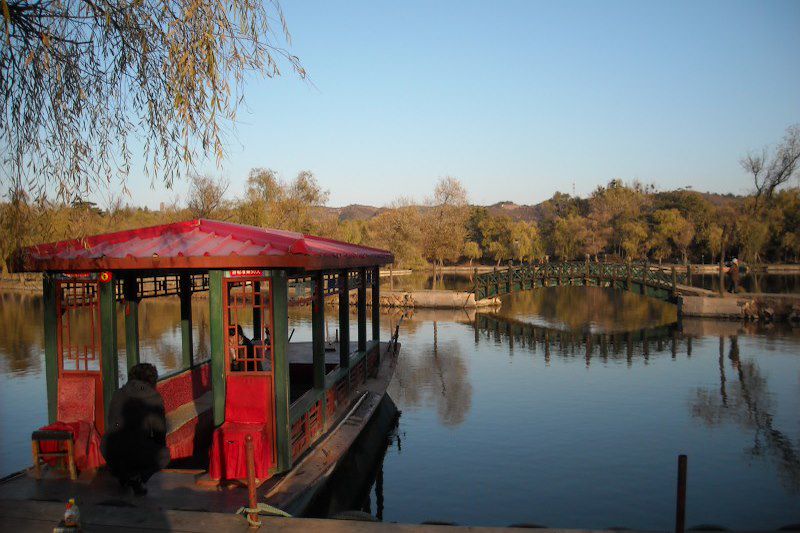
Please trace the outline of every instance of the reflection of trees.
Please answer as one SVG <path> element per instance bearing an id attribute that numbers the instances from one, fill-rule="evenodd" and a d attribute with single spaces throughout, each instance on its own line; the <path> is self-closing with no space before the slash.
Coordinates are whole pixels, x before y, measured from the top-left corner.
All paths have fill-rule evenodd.
<path id="1" fill-rule="evenodd" d="M 727 360 L 727 364 L 735 378 L 729 381 L 726 374 L 725 345 L 725 337 L 720 337 L 719 359 L 718 360 L 720 384 L 718 394 L 710 388 L 698 388 L 694 400 L 691 405 L 693 416 L 701 419 L 709 426 L 719 425 L 727 420 L 754 431 L 753 445 L 747 452 L 754 457 L 769 456 L 778 463 L 779 470 L 787 486 L 796 491 L 800 491 L 800 454 L 791 439 L 773 425 L 775 405 L 768 388 L 767 382 L 755 361 L 742 361 L 739 352 L 738 336 L 731 336 Z"/>
<path id="2" fill-rule="evenodd" d="M 471 406 L 472 388 L 464 358 L 457 341 L 442 335 L 440 320 L 424 318 L 420 320 L 420 314 L 404 319 L 402 328 L 405 333 L 418 330 L 422 327 L 432 327 L 432 343 L 415 347 L 415 352 L 405 352 L 398 358 L 394 379 L 390 386 L 390 395 L 403 404 L 412 406 L 435 405 L 440 420 L 446 427 L 462 424 Z M 437 314 L 429 311 L 421 315 Z M 445 313 L 450 318 L 452 313 Z"/>
<path id="3" fill-rule="evenodd" d="M 631 292 L 597 287 L 547 287 L 517 293 L 504 297 L 501 312 L 504 316 L 513 317 L 536 316 L 554 326 L 564 326 L 568 329 L 600 329 L 605 331 L 638 329 L 655 325 L 673 323 L 678 319 L 675 306 L 659 300 L 645 297 Z"/>
<path id="4" fill-rule="evenodd" d="M 165 372 L 181 368 L 182 364 L 180 312 L 180 300 L 176 297 L 161 297 L 141 301 L 139 311 L 140 359 L 144 362 L 154 363 L 160 370 Z M 210 358 L 210 345 L 208 321 L 208 299 L 197 298 L 192 301 L 192 313 L 194 360 L 201 361 Z M 125 347 L 124 324 L 124 315 L 118 314 L 118 349 L 123 352 Z"/>
<path id="5" fill-rule="evenodd" d="M 0 316 L 3 326 L 0 336 L 0 361 L 12 373 L 31 371 L 40 371 L 44 343 L 42 297 L 12 293 L 0 293 Z M 178 297 L 164 297 L 142 300 L 139 307 L 140 360 L 154 363 L 162 372 L 180 368 L 182 361 L 180 338 L 180 303 Z M 195 361 L 209 358 L 208 317 L 208 300 L 198 299 L 193 302 L 193 314 Z M 76 344 L 91 338 L 91 320 L 88 314 L 76 313 L 70 326 L 72 339 Z M 124 356 L 125 344 L 125 329 L 124 306 L 119 303 L 117 321 L 117 342 L 120 356 Z"/>
<path id="6" fill-rule="evenodd" d="M 6 368 L 2 371 L 14 374 L 32 371 L 40 373 L 43 348 L 43 312 L 41 296 L 13 293 L 0 293 L 0 319 L 2 326 L 0 333 L 0 363 Z"/>

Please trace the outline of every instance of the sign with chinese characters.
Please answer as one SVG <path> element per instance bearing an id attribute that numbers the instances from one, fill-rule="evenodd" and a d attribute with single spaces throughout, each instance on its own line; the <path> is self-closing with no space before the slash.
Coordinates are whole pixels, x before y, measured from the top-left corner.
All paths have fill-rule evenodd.
<path id="1" fill-rule="evenodd" d="M 67 272 L 57 274 L 57 279 L 62 280 L 77 280 L 88 281 L 97 279 L 97 273 L 93 272 Z"/>
<path id="2" fill-rule="evenodd" d="M 254 277 L 267 277 L 267 271 L 258 270 L 254 269 L 238 269 L 236 270 L 232 270 L 226 271 L 226 277 L 229 278 Z"/>

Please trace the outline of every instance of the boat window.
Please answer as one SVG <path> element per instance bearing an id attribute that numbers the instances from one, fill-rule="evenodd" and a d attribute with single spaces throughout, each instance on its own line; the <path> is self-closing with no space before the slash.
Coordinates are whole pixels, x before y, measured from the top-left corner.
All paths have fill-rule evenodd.
<path id="1" fill-rule="evenodd" d="M 100 333 L 101 329 L 98 290 L 97 281 L 84 281 L 59 281 L 57 291 L 58 325 L 58 352 L 61 371 L 83 372 L 100 370 Z"/>
<path id="2" fill-rule="evenodd" d="M 225 313 L 226 323 L 225 348 L 228 355 L 228 371 L 233 372 L 272 372 L 272 348 L 271 284 L 269 279 L 260 278 L 258 279 L 236 280 L 227 281 L 227 297 Z"/>

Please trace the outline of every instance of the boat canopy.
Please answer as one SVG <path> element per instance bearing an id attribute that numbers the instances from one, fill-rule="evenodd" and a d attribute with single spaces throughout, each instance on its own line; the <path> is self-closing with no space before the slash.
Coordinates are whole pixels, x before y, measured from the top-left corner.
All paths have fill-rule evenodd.
<path id="1" fill-rule="evenodd" d="M 387 251 L 289 231 L 263 228 L 205 219 L 187 221 L 97 235 L 88 237 L 32 246 L 21 249 L 15 259 L 14 270 L 21 272 L 52 271 L 68 272 L 73 271 L 136 270 L 144 271 L 261 268 L 297 269 L 303 271 L 343 269 L 384 265 L 393 262 L 393 255 Z"/>

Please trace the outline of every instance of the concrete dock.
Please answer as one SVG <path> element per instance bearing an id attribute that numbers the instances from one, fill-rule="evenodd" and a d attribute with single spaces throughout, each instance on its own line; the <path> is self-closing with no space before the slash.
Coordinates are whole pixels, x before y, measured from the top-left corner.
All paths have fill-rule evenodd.
<path id="1" fill-rule="evenodd" d="M 800 320 L 800 294 L 783 294 L 749 293 L 727 294 L 722 296 L 707 290 L 708 294 L 701 295 L 689 294 L 682 294 L 678 299 L 678 303 L 682 316 L 689 317 L 743 319 L 769 321 L 795 321 Z"/>
<path id="2" fill-rule="evenodd" d="M 476 527 L 420 524 L 421 525 L 324 519 L 261 517 L 262 526 L 258 529 L 250 528 L 244 517 L 231 513 L 166 510 L 145 512 L 141 509 L 110 505 L 91 505 L 83 506 L 79 505 L 83 532 L 108 531 L 175 531 L 196 533 L 225 531 L 240 532 L 266 531 L 284 533 L 318 532 L 331 533 L 462 533 L 470 532 L 481 533 L 496 533 L 512 531 L 518 529 L 505 527 Z M 0 500 L 0 530 L 22 532 L 52 532 L 64 514 L 64 504 L 60 502 Z M 589 530 L 537 529 L 543 533 L 563 533 Z"/>

